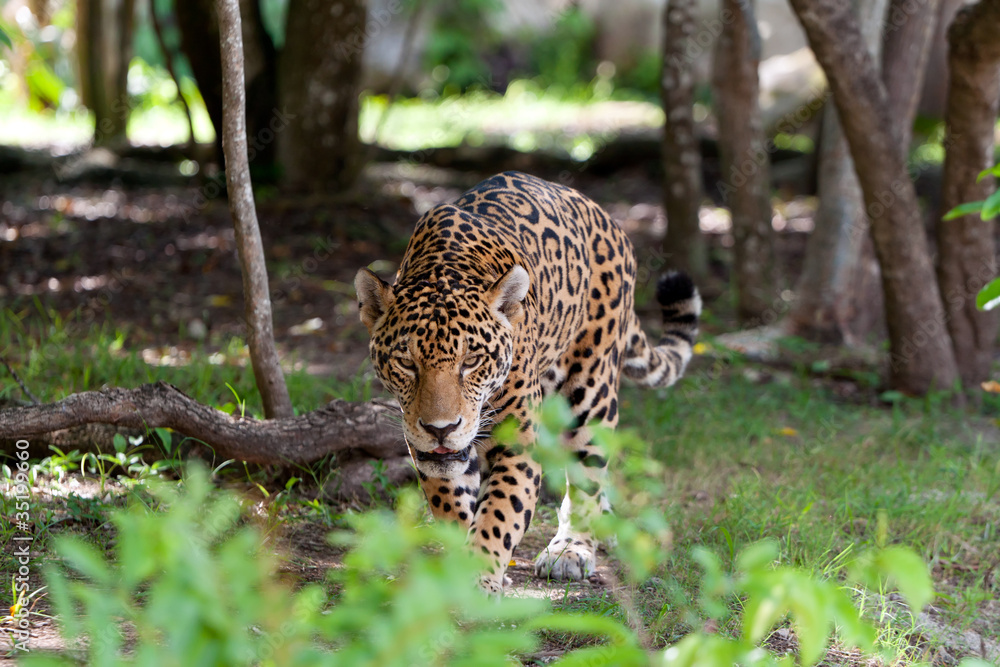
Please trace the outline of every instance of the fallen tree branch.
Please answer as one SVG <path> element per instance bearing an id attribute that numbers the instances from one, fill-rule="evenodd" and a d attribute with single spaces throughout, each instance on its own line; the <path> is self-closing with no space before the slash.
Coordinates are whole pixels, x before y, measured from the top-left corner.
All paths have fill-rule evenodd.
<path id="1" fill-rule="evenodd" d="M 206 443 L 221 457 L 262 464 L 307 464 L 332 453 L 354 449 L 378 458 L 388 458 L 407 454 L 400 427 L 390 417 L 398 413 L 398 407 L 387 401 L 360 403 L 335 400 L 324 407 L 300 416 L 262 421 L 230 415 L 196 401 L 168 383 L 158 382 L 133 389 L 112 388 L 75 394 L 55 403 L 0 410 L 0 441 L 31 437 L 85 424 L 100 423 L 140 429 L 166 427 Z"/>

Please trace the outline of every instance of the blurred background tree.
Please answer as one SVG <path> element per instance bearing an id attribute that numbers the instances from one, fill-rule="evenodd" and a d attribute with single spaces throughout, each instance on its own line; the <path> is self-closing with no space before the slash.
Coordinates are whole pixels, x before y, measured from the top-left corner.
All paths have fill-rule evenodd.
<path id="1" fill-rule="evenodd" d="M 77 7 L 77 53 L 80 97 L 83 104 L 93 111 L 95 118 L 94 144 L 99 145 L 114 145 L 126 142 L 126 124 L 128 116 L 127 97 L 127 75 L 132 52 L 132 39 L 135 0 L 79 0 Z"/>

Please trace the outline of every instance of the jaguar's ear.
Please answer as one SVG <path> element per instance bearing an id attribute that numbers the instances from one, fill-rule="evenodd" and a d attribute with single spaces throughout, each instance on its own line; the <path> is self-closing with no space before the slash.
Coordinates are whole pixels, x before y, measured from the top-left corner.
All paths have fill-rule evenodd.
<path id="1" fill-rule="evenodd" d="M 394 298 L 391 286 L 382 280 L 373 272 L 365 267 L 358 271 L 355 280 L 355 286 L 359 304 L 360 318 L 371 334 L 376 329 L 380 319 L 384 316 Z"/>
<path id="2" fill-rule="evenodd" d="M 530 277 L 526 270 L 520 265 L 515 265 L 496 281 L 487 292 L 487 300 L 494 315 L 502 323 L 511 328 L 522 320 L 525 316 L 523 301 L 530 287 Z"/>

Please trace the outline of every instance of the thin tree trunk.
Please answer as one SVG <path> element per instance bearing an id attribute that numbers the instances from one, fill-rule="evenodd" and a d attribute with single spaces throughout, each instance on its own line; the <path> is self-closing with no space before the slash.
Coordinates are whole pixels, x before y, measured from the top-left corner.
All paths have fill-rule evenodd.
<path id="1" fill-rule="evenodd" d="M 286 31 L 291 37 L 284 46 L 279 61 L 279 97 L 282 107 L 298 116 L 278 137 L 278 157 L 284 172 L 285 182 L 292 187 L 316 190 L 343 190 L 353 182 L 360 170 L 362 153 L 358 132 L 359 92 L 366 14 L 364 3 L 360 0 L 289 0 Z"/>
<path id="2" fill-rule="evenodd" d="M 1000 0 L 983 0 L 977 4 L 959 11 L 949 31 L 950 50 L 949 55 L 950 85 L 947 102 L 944 177 L 942 203 L 943 213 L 964 202 L 983 200 L 996 189 L 995 178 L 989 177 L 976 184 L 978 173 L 994 164 L 994 129 L 1000 106 Z M 997 314 L 978 311 L 975 306 L 976 292 L 997 274 L 996 248 L 992 221 L 983 221 L 979 215 L 968 215 L 958 219 L 937 223 L 937 234 L 939 250 L 938 276 L 948 318 L 948 327 L 963 384 L 970 390 L 988 377 L 997 333 Z"/>
<path id="3" fill-rule="evenodd" d="M 252 362 L 257 386 L 262 398 L 265 415 L 268 419 L 292 417 L 293 411 L 274 342 L 267 272 L 250 179 L 246 129 L 246 101 L 244 89 L 244 57 L 239 0 L 217 0 L 221 44 L 223 95 L 223 123 L 222 128 L 229 204 L 235 227 L 237 246 L 242 269 L 249 352 Z"/>
<path id="4" fill-rule="evenodd" d="M 922 394 L 934 388 L 951 388 L 958 378 L 954 354 L 946 334 L 944 309 L 935 279 L 914 186 L 908 175 L 902 152 L 898 119 L 893 116 L 886 90 L 880 79 L 875 62 L 866 48 L 856 16 L 848 5 L 837 0 L 790 0 L 804 28 L 811 46 L 828 79 L 864 194 L 867 210 L 872 219 L 871 231 L 881 270 L 891 351 L 891 385 L 911 394 Z"/>
<path id="5" fill-rule="evenodd" d="M 664 184 L 663 189 L 667 226 L 663 247 L 670 265 L 689 274 L 697 282 L 703 282 L 708 273 L 707 245 L 699 227 L 699 212 L 702 195 L 701 158 L 693 116 L 695 85 L 693 61 L 685 52 L 685 47 L 696 31 L 695 18 L 695 0 L 669 0 L 663 14 L 664 34 L 662 56 L 661 95 L 665 118 L 663 145 Z"/>
<path id="6" fill-rule="evenodd" d="M 884 321 L 882 296 L 878 279 L 878 268 L 871 245 L 862 192 L 846 140 L 833 104 L 829 102 L 823 115 L 819 145 L 818 188 L 819 206 L 816 213 L 814 230 L 808 240 L 803 272 L 797 288 L 797 298 L 788 318 L 789 332 L 819 341 L 854 344 Z M 855 3 L 866 46 L 875 61 L 879 59 L 881 47 L 881 28 L 889 0 L 860 0 Z"/>
<path id="7" fill-rule="evenodd" d="M 769 163 L 758 100 L 758 67 L 760 55 L 760 42 L 751 0 L 722 0 L 723 28 L 716 45 L 712 82 L 718 126 L 723 181 L 720 191 L 731 212 L 735 249 L 733 280 L 737 297 L 737 315 L 742 323 L 759 322 L 772 307 L 775 294 L 775 267 L 771 218 Z"/>

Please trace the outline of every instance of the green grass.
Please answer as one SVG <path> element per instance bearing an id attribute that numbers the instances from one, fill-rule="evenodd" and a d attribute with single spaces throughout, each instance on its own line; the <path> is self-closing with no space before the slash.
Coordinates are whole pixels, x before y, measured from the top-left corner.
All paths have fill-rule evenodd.
<path id="1" fill-rule="evenodd" d="M 0 348 L 27 386 L 41 401 L 54 401 L 72 393 L 100 389 L 105 386 L 134 387 L 144 383 L 163 381 L 173 384 L 198 401 L 229 411 L 245 401 L 247 416 L 262 416 L 261 402 L 243 340 L 239 338 L 212 336 L 205 342 L 182 349 L 154 346 L 142 331 L 108 322 L 89 326 L 74 314 L 65 318 L 36 302 L 15 309 L 7 308 L 0 313 Z M 370 388 L 362 376 L 348 383 L 341 383 L 311 376 L 301 369 L 286 372 L 286 381 L 295 406 L 302 412 L 315 409 L 335 397 L 351 400 L 370 399 Z M 0 387 L 0 398 L 25 399 L 17 385 L 6 379 Z"/>
<path id="2" fill-rule="evenodd" d="M 672 390 L 648 392 L 627 388 L 623 392 L 621 424 L 633 427 L 649 445 L 652 456 L 667 465 L 666 495 L 661 504 L 674 532 L 673 552 L 662 573 L 668 583 L 664 590 L 639 590 L 645 617 L 658 620 L 664 640 L 685 631 L 691 620 L 683 602 L 696 591 L 698 570 L 690 555 L 693 546 L 705 546 L 730 564 L 741 549 L 763 538 L 778 540 L 782 561 L 828 577 L 842 577 L 846 563 L 866 548 L 894 544 L 910 546 L 926 559 L 940 585 L 938 603 L 957 625 L 967 625 L 981 610 L 981 600 L 1000 595 L 999 585 L 984 583 L 1000 549 L 1000 451 L 994 422 L 923 401 L 906 401 L 891 408 L 850 405 L 835 400 L 824 386 L 801 376 L 760 386 L 744 378 L 742 362 L 709 370 L 703 360 Z"/>

